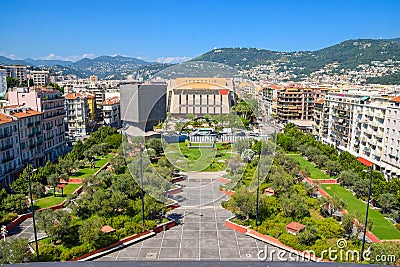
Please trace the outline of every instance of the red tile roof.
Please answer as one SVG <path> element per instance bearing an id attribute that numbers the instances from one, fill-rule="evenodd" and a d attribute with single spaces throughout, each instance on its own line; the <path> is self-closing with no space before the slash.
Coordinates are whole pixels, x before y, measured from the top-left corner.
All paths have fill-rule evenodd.
<path id="1" fill-rule="evenodd" d="M 398 96 L 390 100 L 390 102 L 396 102 L 400 103 L 400 96 Z"/>
<path id="2" fill-rule="evenodd" d="M 21 111 L 14 113 L 12 113 L 12 115 L 18 118 L 23 118 L 27 117 L 34 116 L 42 114 L 42 112 L 39 112 L 35 110 L 27 110 L 24 112 L 25 111 Z"/>
<path id="3" fill-rule="evenodd" d="M 104 233 L 108 233 L 113 232 L 116 230 L 110 226 L 106 225 L 107 226 L 103 226 L 101 229 L 101 231 Z"/>
<path id="4" fill-rule="evenodd" d="M 83 95 L 79 93 L 71 93 L 67 95 L 66 94 L 66 99 L 70 99 L 71 100 L 75 99 L 79 97 L 83 97 Z"/>
<path id="5" fill-rule="evenodd" d="M 0 113 L 0 124 L 3 124 L 8 123 L 13 121 L 12 117 L 9 116 L 4 114 Z"/>
<path id="6" fill-rule="evenodd" d="M 119 104 L 120 102 L 120 98 L 116 96 L 112 97 L 104 101 L 103 100 L 103 105 L 110 105 Z"/>
<path id="7" fill-rule="evenodd" d="M 289 223 L 286 227 L 286 229 L 294 230 L 294 231 L 298 232 L 302 230 L 304 227 L 305 229 L 305 225 L 292 221 L 294 222 Z"/>

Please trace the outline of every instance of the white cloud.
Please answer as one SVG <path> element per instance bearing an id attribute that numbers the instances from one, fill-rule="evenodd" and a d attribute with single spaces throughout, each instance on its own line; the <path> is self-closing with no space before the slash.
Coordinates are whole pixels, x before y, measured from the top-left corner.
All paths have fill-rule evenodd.
<path id="1" fill-rule="evenodd" d="M 81 55 L 77 55 L 65 56 L 67 57 L 57 55 L 53 53 L 50 53 L 50 54 L 44 57 L 40 57 L 39 59 L 50 60 L 63 60 L 76 62 L 77 61 L 84 58 L 88 58 L 92 59 L 96 57 L 96 55 L 92 53 L 86 53 Z"/>
<path id="2" fill-rule="evenodd" d="M 19 57 L 14 54 L 10 54 L 5 52 L 0 51 L 0 56 L 2 56 L 15 60 L 20 60 L 23 59 Z"/>
<path id="3" fill-rule="evenodd" d="M 183 62 L 191 59 L 190 57 L 186 57 L 186 56 L 181 57 L 177 56 L 179 57 L 160 57 L 156 59 L 156 62 L 163 63 L 172 63 L 170 64 L 177 63 L 181 63 Z"/>

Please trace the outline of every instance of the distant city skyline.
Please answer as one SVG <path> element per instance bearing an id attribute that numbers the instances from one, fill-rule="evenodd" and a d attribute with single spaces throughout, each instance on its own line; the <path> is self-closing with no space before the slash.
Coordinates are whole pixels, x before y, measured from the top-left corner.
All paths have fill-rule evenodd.
<path id="1" fill-rule="evenodd" d="M 36 59 L 54 59 L 76 61 L 85 57 L 90 58 L 103 55 L 119 55 L 139 58 L 148 61 L 175 63 L 184 61 L 197 56 L 214 48 L 231 47 L 254 47 L 272 50 L 283 51 L 316 50 L 339 43 L 348 39 L 368 38 L 375 39 L 388 39 L 400 37 L 400 18 L 397 13 L 400 8 L 399 1 L 259 1 L 150 1 L 80 1 L 27 1 L 6 1 L 1 4 L 3 21 L 6 25 L 2 30 L 3 42 L 0 43 L 0 55 L 15 59 L 22 59 L 30 57 Z"/>

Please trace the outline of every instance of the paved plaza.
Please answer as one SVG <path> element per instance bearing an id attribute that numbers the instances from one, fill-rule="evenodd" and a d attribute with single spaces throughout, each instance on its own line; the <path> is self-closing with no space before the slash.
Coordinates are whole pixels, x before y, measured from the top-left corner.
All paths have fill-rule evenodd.
<path id="1" fill-rule="evenodd" d="M 217 178 L 221 173 L 203 173 L 188 173 L 188 179 L 182 183 L 183 189 L 182 195 L 185 200 L 180 202 L 181 207 L 173 210 L 169 213 L 169 217 L 179 221 L 178 225 L 164 232 L 161 232 L 152 237 L 123 249 L 112 253 L 98 259 L 96 261 L 120 261 L 143 260 L 221 260 L 225 261 L 234 260 L 258 260 L 257 256 L 259 249 L 265 249 L 267 245 L 269 250 L 279 250 L 262 242 L 230 229 L 225 226 L 225 220 L 232 216 L 231 212 L 226 210 L 221 207 L 221 201 L 229 198 L 219 192 Z"/>
<path id="2" fill-rule="evenodd" d="M 9 232 L 10 238 L 23 238 L 29 240 L 29 242 L 33 242 L 35 240 L 34 237 L 33 222 L 32 218 L 28 218 L 20 224 L 16 226 Z M 39 240 L 44 238 L 47 237 L 46 233 L 43 231 L 37 231 L 37 237 Z"/>

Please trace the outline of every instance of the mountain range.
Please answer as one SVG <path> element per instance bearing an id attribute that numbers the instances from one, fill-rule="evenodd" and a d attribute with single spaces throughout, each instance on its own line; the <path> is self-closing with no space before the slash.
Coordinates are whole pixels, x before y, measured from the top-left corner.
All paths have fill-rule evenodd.
<path id="1" fill-rule="evenodd" d="M 334 71 L 339 72 L 342 70 L 352 70 L 357 68 L 361 64 L 370 64 L 375 61 L 388 61 L 398 65 L 396 62 L 400 61 L 400 38 L 395 39 L 358 39 L 348 40 L 338 44 L 329 47 L 314 51 L 303 51 L 287 52 L 275 51 L 257 48 L 220 48 L 209 51 L 191 60 L 192 61 L 209 61 L 221 63 L 243 70 L 249 69 L 259 65 L 270 65 L 277 64 L 283 69 L 290 69 L 297 78 L 300 79 L 308 75 L 325 67 L 326 65 L 335 63 L 339 66 Z M 64 73 L 73 73 L 81 77 L 87 77 L 91 75 L 96 75 L 100 78 L 122 78 L 135 73 L 160 70 L 172 65 L 153 62 L 149 62 L 135 58 L 120 56 L 100 56 L 93 59 L 85 58 L 76 62 L 57 60 L 41 60 L 28 58 L 24 60 L 13 60 L 0 55 L 0 64 L 9 65 L 14 64 L 51 67 L 50 69 L 60 71 Z M 389 74 L 390 81 L 400 83 L 400 73 Z M 378 77 L 378 82 L 383 77 Z"/>

